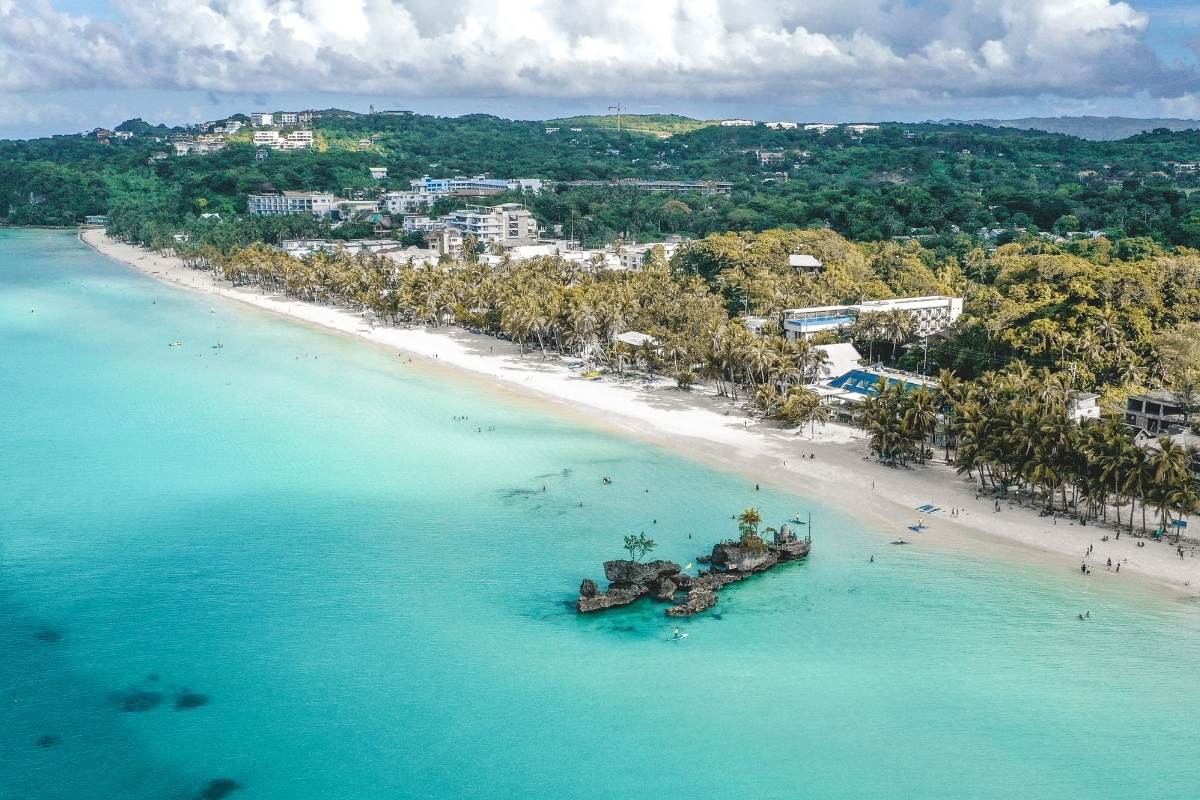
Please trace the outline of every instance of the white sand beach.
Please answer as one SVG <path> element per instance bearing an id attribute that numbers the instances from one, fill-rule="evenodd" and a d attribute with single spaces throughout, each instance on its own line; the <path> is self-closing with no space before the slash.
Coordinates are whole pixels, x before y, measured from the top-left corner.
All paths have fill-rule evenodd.
<path id="1" fill-rule="evenodd" d="M 818 426 L 812 440 L 807 429 L 796 433 L 744 415 L 739 408 L 702 387 L 683 393 L 670 380 L 585 380 L 564 359 L 544 359 L 535 351 L 523 356 L 515 344 L 455 328 L 373 327 L 362 316 L 344 309 L 301 302 L 219 282 L 211 275 L 186 268 L 181 261 L 109 239 L 101 229 L 85 229 L 80 237 L 99 252 L 168 283 L 230 299 L 359 338 L 422 359 L 433 366 L 460 370 L 499 389 L 555 404 L 558 410 L 582 421 L 637 436 L 746 477 L 749 482 L 774 485 L 821 498 L 857 516 L 885 534 L 880 539 L 881 553 L 891 539 L 903 536 L 913 547 L 987 554 L 1020 560 L 1032 560 L 1075 573 L 1079 581 L 1139 581 L 1188 595 L 1200 595 L 1200 554 L 1178 555 L 1174 544 L 1126 536 L 1116 539 L 1114 529 L 1039 517 L 1035 511 L 1002 503 L 999 513 L 989 498 L 976 499 L 974 486 L 943 465 L 904 470 L 886 468 L 870 458 L 861 432 L 841 425 Z M 913 509 L 929 502 L 941 510 L 925 516 Z M 1090 545 L 1091 575 L 1079 573 Z M 918 535 L 906 529 L 921 520 L 930 527 Z M 1106 568 L 1109 558 L 1119 571 Z"/>

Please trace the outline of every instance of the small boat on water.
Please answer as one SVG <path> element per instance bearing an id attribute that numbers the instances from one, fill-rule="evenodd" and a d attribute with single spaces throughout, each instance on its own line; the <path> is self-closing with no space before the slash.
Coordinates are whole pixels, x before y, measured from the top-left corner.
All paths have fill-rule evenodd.
<path id="1" fill-rule="evenodd" d="M 179 340 L 175 340 L 171 342 L 170 341 L 169 346 L 172 347 L 179 347 L 183 345 L 183 342 Z"/>
<path id="2" fill-rule="evenodd" d="M 213 348 L 211 349 L 217 349 L 215 350 L 223 349 L 223 344 L 219 342 L 211 347 Z"/>

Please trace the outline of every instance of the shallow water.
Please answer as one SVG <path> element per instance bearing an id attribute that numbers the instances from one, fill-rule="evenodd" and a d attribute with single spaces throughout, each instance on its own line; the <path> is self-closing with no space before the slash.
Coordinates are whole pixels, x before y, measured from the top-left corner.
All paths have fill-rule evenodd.
<path id="1" fill-rule="evenodd" d="M 1200 781 L 1200 607 L 1043 568 L 889 547 L 887 532 L 869 531 L 817 500 L 768 491 L 647 446 L 584 429 L 461 382 L 430 376 L 391 354 L 235 305 L 166 287 L 98 256 L 65 234 L 0 230 L 0 798 L 192 798 L 218 779 L 236 800 L 326 800 L 346 798 L 639 796 L 669 792 L 695 797 L 1149 798 L 1193 796 Z M 687 641 L 666 642 L 671 627 L 656 604 L 582 619 L 568 606 L 582 576 L 601 577 L 599 562 L 619 555 L 622 535 L 643 530 L 659 542 L 655 556 L 690 562 L 705 544 L 732 532 L 730 515 L 753 503 L 775 524 L 799 510 L 813 511 L 817 541 L 812 559 L 726 590 L 714 615 L 686 621 Z"/>

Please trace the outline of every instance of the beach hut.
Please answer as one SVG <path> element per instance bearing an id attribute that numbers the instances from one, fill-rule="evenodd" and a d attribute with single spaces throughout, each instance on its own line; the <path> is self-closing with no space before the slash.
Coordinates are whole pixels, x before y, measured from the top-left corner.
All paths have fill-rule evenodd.
<path id="1" fill-rule="evenodd" d="M 644 333 L 633 331 L 629 331 L 620 334 L 615 337 L 615 341 L 620 342 L 635 348 L 639 348 L 648 343 L 650 347 L 657 349 L 659 344 L 656 338 Z"/>

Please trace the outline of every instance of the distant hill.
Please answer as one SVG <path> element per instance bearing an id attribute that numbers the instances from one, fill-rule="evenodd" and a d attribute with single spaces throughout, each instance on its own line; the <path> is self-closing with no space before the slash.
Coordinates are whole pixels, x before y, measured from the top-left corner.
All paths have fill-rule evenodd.
<path id="1" fill-rule="evenodd" d="M 139 118 L 133 118 L 123 122 L 115 127 L 116 131 L 133 133 L 140 136 L 164 136 L 185 131 L 183 126 L 169 126 L 161 124 L 150 124 Z"/>
<path id="2" fill-rule="evenodd" d="M 626 130 L 651 134 L 664 137 L 688 132 L 718 124 L 717 121 L 698 120 L 683 116 L 670 114 L 666 115 L 637 115 L 621 114 L 620 119 L 621 127 Z M 609 115 L 592 115 L 546 120 L 545 125 L 565 127 L 591 127 L 618 128 L 618 117 L 614 114 Z"/>
<path id="3" fill-rule="evenodd" d="M 1059 133 L 1092 140 L 1117 140 L 1131 137 L 1157 129 L 1176 131 L 1200 129 L 1200 121 L 1174 118 L 1140 118 L 1084 116 L 1063 116 L 1059 117 L 1029 117 L 1009 120 L 997 119 L 954 120 L 950 119 L 939 120 L 939 124 L 974 124 L 992 127 L 1003 127 L 1027 130 L 1038 130 L 1050 133 Z"/>

